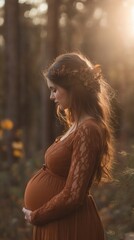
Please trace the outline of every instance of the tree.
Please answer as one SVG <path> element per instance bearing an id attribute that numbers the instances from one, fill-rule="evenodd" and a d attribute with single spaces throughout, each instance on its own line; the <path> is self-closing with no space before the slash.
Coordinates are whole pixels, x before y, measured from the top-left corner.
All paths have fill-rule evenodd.
<path id="1" fill-rule="evenodd" d="M 18 0 L 6 0 L 5 3 L 5 79 L 5 97 L 6 95 L 5 104 L 5 114 L 7 118 L 11 119 L 14 123 L 16 127 L 19 125 L 19 7 Z M 11 147 L 9 146 L 12 138 L 12 131 L 7 138 L 8 142 L 9 142 L 8 147 L 8 159 L 11 160 Z"/>
<path id="2" fill-rule="evenodd" d="M 60 36 L 59 29 L 59 15 L 60 1 L 53 0 L 49 0 L 48 3 L 48 16 L 47 31 L 47 35 L 45 47 L 45 54 L 42 60 L 44 61 L 44 65 L 47 66 L 58 54 L 60 50 L 59 49 L 59 40 Z M 42 109 L 42 114 L 41 118 L 42 124 L 42 142 L 45 148 L 54 140 L 55 134 L 55 124 L 53 114 L 54 116 L 54 108 L 49 99 L 47 86 L 44 83 L 42 87 L 41 85 L 41 89 Z"/>
<path id="3" fill-rule="evenodd" d="M 5 60 L 6 66 L 5 65 L 6 71 L 6 97 L 7 95 L 6 102 L 7 108 L 6 113 L 7 117 L 11 118 L 14 122 L 14 123 L 18 124 L 19 120 L 19 110 L 18 112 L 19 106 L 19 7 L 18 0 L 6 0 L 5 3 L 5 50 L 6 62 Z"/>

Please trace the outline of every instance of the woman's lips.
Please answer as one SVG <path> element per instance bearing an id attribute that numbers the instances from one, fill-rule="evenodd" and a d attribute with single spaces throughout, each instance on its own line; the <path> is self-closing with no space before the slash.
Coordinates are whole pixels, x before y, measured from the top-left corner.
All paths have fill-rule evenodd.
<path id="1" fill-rule="evenodd" d="M 56 105 L 61 105 L 57 102 L 55 102 Z"/>

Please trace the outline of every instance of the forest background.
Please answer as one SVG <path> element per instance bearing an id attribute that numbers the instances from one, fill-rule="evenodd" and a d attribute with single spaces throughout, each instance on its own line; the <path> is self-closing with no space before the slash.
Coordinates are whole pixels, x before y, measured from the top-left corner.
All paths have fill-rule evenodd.
<path id="1" fill-rule="evenodd" d="M 114 177 L 114 181 L 103 185 L 93 191 L 94 197 L 98 207 L 106 232 L 107 240 L 124 240 L 133 239 L 134 235 L 134 129 L 134 27 L 134 0 L 47 0 L 0 0 L 0 205 L 1 209 L 0 220 L 0 240 L 17 239 L 26 240 L 30 239 L 31 233 L 31 226 L 25 223 L 21 210 L 23 205 L 23 196 L 26 183 L 32 173 L 42 166 L 44 159 L 44 153 L 46 149 L 54 140 L 57 135 L 61 133 L 63 126 L 61 126 L 56 118 L 54 105 L 49 101 L 49 92 L 43 78 L 42 72 L 53 60 L 59 54 L 74 51 L 80 52 L 87 56 L 93 63 L 97 63 L 101 65 L 106 79 L 111 85 L 115 92 L 116 98 L 113 102 L 113 114 L 116 143 L 116 151 L 115 162 L 113 171 Z"/>

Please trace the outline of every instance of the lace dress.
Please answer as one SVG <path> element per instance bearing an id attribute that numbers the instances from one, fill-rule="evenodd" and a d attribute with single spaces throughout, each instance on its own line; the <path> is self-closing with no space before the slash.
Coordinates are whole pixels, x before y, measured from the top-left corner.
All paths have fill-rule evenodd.
<path id="1" fill-rule="evenodd" d="M 102 155 L 104 147 L 103 144 L 103 130 L 93 120 L 89 119 L 79 125 L 78 128 L 67 137 L 62 140 L 56 140 L 47 150 L 45 156 L 45 164 L 31 179 L 26 187 L 24 199 L 25 207 L 33 211 L 32 214 L 32 224 L 34 225 L 33 232 L 33 240 L 104 240 L 104 231 L 92 197 L 90 194 L 90 188 L 92 184 L 95 172 Z"/>

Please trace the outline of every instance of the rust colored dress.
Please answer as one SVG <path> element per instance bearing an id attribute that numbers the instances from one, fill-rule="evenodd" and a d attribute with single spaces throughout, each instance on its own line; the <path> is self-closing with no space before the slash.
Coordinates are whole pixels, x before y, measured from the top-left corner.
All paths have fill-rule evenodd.
<path id="1" fill-rule="evenodd" d="M 104 146 L 102 141 L 104 132 L 98 125 L 96 122 L 90 119 L 87 119 L 78 126 L 76 130 L 67 137 L 62 140 L 56 140 L 47 150 L 45 156 L 45 165 L 32 177 L 27 186 L 25 192 L 24 200 L 26 208 L 32 210 L 32 224 L 34 225 L 33 232 L 33 240 L 104 240 L 104 231 L 92 197 L 90 194 L 90 189 L 99 160 L 100 161 Z"/>

